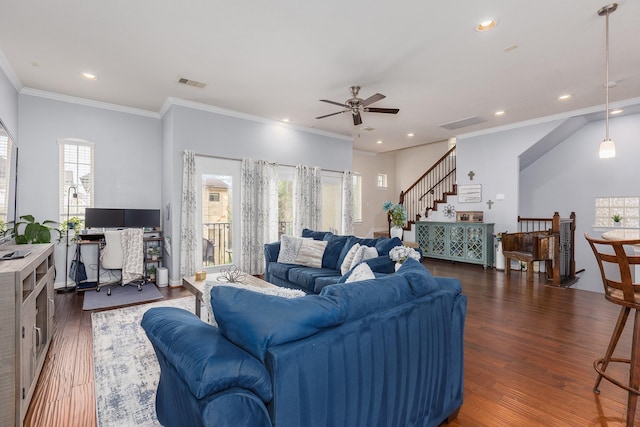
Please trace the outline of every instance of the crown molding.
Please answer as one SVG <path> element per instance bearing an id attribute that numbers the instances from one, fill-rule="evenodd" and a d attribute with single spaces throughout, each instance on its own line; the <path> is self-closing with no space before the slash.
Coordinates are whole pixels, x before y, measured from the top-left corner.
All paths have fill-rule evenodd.
<path id="1" fill-rule="evenodd" d="M 11 65 L 6 57 L 0 49 L 0 69 L 2 70 L 16 90 L 16 91 L 20 92 L 23 88 L 22 84 L 16 75 Z"/>
<path id="2" fill-rule="evenodd" d="M 31 88 L 24 88 L 18 92 L 22 94 L 59 101 L 103 109 L 130 114 L 138 115 L 152 118 L 159 119 L 160 115 L 156 112 L 104 102 L 55 93 Z"/>
<path id="3" fill-rule="evenodd" d="M 456 138 L 461 139 L 471 138 L 515 129 L 547 123 L 552 121 L 563 120 L 578 117 L 583 117 L 589 121 L 600 120 L 605 118 L 599 116 L 598 113 L 604 114 L 606 106 L 604 104 L 595 106 L 537 118 L 502 126 L 490 128 L 478 131 L 457 135 Z M 640 97 L 610 103 L 609 110 L 617 108 L 622 108 L 640 105 Z"/>
<path id="4" fill-rule="evenodd" d="M 160 118 L 164 116 L 172 106 L 180 106 L 237 118 L 272 125 L 282 126 L 303 132 L 316 134 L 346 141 L 353 142 L 353 138 L 343 135 L 295 125 L 288 123 L 248 114 L 210 105 L 178 98 L 169 97 L 164 102 L 159 112 Z"/>

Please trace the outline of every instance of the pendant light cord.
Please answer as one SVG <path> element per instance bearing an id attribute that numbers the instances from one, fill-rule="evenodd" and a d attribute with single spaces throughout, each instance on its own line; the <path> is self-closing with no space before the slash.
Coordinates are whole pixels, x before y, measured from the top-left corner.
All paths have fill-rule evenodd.
<path id="1" fill-rule="evenodd" d="M 605 124 L 606 128 L 606 134 L 605 136 L 606 140 L 609 140 L 609 81 L 609 17 L 610 13 L 607 9 L 606 16 L 606 36 L 605 49 L 606 65 L 605 76 L 606 80 L 605 84 L 606 104 Z"/>

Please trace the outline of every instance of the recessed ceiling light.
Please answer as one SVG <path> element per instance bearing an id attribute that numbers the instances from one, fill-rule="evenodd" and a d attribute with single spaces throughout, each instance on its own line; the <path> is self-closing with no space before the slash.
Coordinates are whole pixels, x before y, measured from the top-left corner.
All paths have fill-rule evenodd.
<path id="1" fill-rule="evenodd" d="M 410 137 L 414 137 L 415 135 L 415 133 L 408 133 L 407 136 Z"/>
<path id="2" fill-rule="evenodd" d="M 377 144 L 381 144 L 384 142 L 382 140 L 378 140 L 377 143 Z"/>
<path id="3" fill-rule="evenodd" d="M 479 32 L 483 32 L 488 31 L 494 28 L 497 24 L 496 20 L 492 19 L 488 19 L 481 22 L 476 26 L 476 30 Z"/>
<path id="4" fill-rule="evenodd" d="M 610 110 L 610 114 L 612 114 L 613 115 L 622 113 L 625 110 L 617 108 L 619 109 L 615 109 L 611 111 Z"/>
<path id="5" fill-rule="evenodd" d="M 288 118 L 283 118 L 282 121 L 286 123 L 290 122 L 290 119 Z"/>
<path id="6" fill-rule="evenodd" d="M 564 101 L 568 100 L 572 98 L 572 95 L 570 94 L 563 94 L 558 97 L 558 100 L 563 101 Z"/>
<path id="7" fill-rule="evenodd" d="M 91 80 L 97 80 L 98 77 L 95 74 L 87 72 L 83 72 L 81 75 L 84 79 Z"/>
<path id="8" fill-rule="evenodd" d="M 497 111 L 493 114 L 496 116 L 501 116 L 505 114 L 505 111 L 504 110 L 501 110 Z"/>

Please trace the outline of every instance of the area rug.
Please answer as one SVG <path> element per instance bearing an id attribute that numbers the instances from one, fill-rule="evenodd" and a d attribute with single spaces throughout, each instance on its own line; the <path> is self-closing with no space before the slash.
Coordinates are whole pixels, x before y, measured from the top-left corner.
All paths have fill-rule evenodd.
<path id="1" fill-rule="evenodd" d="M 92 313 L 93 354 L 94 358 L 94 379 L 96 403 L 97 427 L 159 427 L 155 412 L 155 396 L 160 370 L 153 348 L 140 324 L 143 314 L 152 307 L 168 306 L 182 308 L 194 313 L 195 302 L 194 297 L 186 297 L 130 307 Z"/>
<path id="2" fill-rule="evenodd" d="M 94 290 L 89 290 L 84 292 L 83 310 L 91 310 L 120 307 L 127 305 L 134 304 L 162 299 L 163 296 L 154 284 L 150 283 L 143 286 L 139 292 L 137 286 L 129 285 L 125 286 L 113 285 L 111 295 L 108 296 L 106 286 L 99 293 Z"/>

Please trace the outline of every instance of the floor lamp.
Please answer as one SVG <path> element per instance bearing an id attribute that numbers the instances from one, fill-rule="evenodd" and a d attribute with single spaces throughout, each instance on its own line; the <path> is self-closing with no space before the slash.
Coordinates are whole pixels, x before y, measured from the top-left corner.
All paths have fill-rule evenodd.
<path id="1" fill-rule="evenodd" d="M 60 292 L 58 293 L 65 292 L 75 291 L 76 286 L 68 286 L 68 262 L 69 240 L 69 233 L 71 228 L 70 217 L 70 198 L 72 197 L 76 199 L 78 198 L 77 189 L 75 186 L 71 186 L 68 188 L 67 201 L 67 210 L 66 233 L 66 239 L 65 262 L 65 284 L 64 288 L 60 288 L 56 291 Z M 70 194 L 73 188 L 73 195 Z"/>

